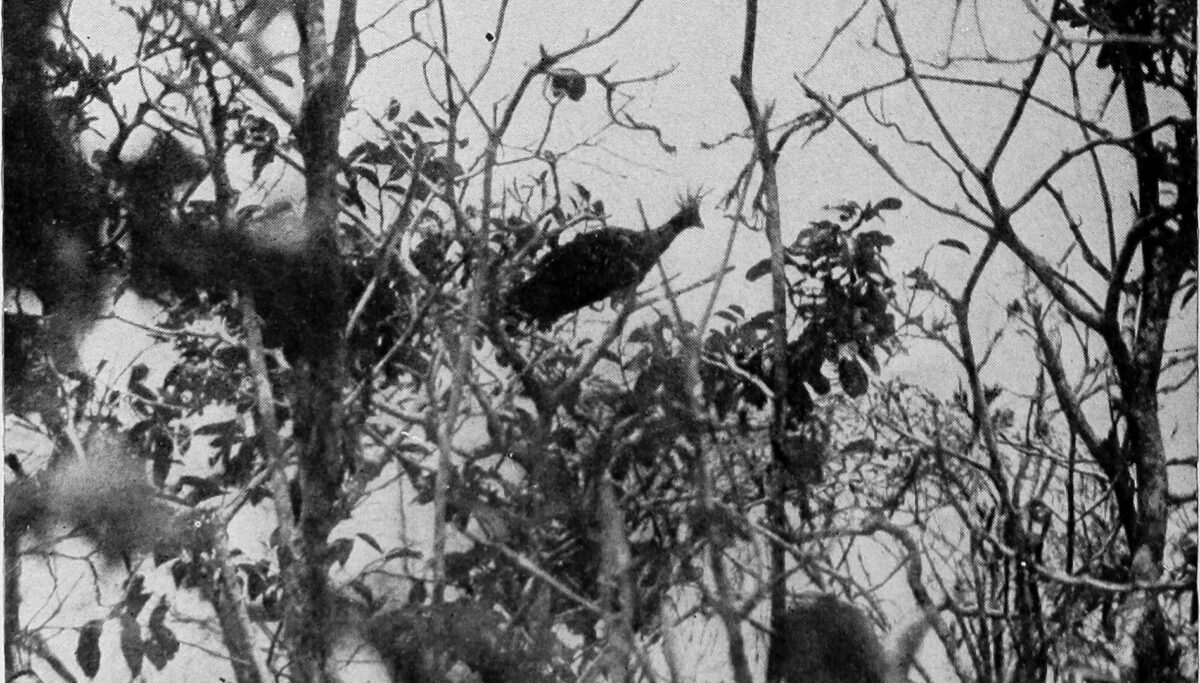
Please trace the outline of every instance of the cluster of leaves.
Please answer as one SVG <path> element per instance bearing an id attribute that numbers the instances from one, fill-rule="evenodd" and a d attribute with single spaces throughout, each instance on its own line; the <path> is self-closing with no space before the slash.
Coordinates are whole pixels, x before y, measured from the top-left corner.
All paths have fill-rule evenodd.
<path id="1" fill-rule="evenodd" d="M 549 432 L 527 408 L 519 404 L 497 410 L 487 454 L 504 453 L 530 473 L 527 486 L 514 486 L 510 475 L 469 462 L 452 477 L 448 518 L 460 527 L 475 521 L 493 537 L 532 556 L 539 566 L 581 594 L 597 600 L 604 590 L 597 582 L 601 552 L 594 488 L 606 466 L 622 490 L 632 554 L 631 575 L 637 586 L 636 628 L 640 628 L 656 620 L 681 557 L 691 552 L 679 544 L 696 542 L 681 529 L 688 521 L 686 508 L 689 452 L 682 438 L 695 420 L 684 383 L 683 349 L 668 318 L 660 317 L 632 331 L 625 354 L 605 354 L 607 364 L 628 382 L 613 382 L 614 372 L 591 378 L 580 395 L 567 397 Z M 528 581 L 523 572 L 493 546 L 477 545 L 465 551 L 446 554 L 447 581 L 483 605 L 500 605 L 505 611 L 520 614 L 529 608 Z M 574 370 L 583 359 L 583 343 L 549 345 L 539 358 L 536 371 L 551 384 Z M 596 639 L 597 616 L 556 594 L 549 608 L 554 618 L 590 644 Z M 408 473 L 418 491 L 417 504 L 432 501 L 434 478 L 415 467 Z M 536 433 L 545 433 L 545 441 L 529 439 Z"/>
<path id="2" fill-rule="evenodd" d="M 405 120 L 400 119 L 400 104 L 393 99 L 386 112 L 383 121 L 389 142 L 385 145 L 367 140 L 346 154 L 344 170 L 348 185 L 346 201 L 353 206 L 365 211 L 366 203 L 360 192 L 358 180 L 363 180 L 377 192 L 404 198 L 411 188 L 414 200 L 423 201 L 439 184 L 452 182 L 465 171 L 455 160 L 435 154 L 434 150 L 446 147 L 449 122 L 438 116 L 428 117 L 420 111 L 415 111 Z M 460 136 L 457 140 L 458 148 L 465 148 L 470 141 Z M 413 177 L 415 165 L 420 177 Z"/>
<path id="3" fill-rule="evenodd" d="M 607 468 L 620 488 L 632 554 L 631 574 L 637 586 L 636 627 L 651 624 L 674 576 L 686 566 L 697 538 L 745 538 L 746 530 L 736 521 L 710 510 L 688 509 L 691 452 L 687 438 L 701 431 L 687 378 L 687 352 L 671 319 L 661 315 L 632 330 L 620 352 L 602 353 L 604 371 L 588 379 L 579 395 L 565 396 L 545 442 L 532 454 L 523 438 L 540 430 L 539 419 L 517 404 L 506 419 L 515 429 L 489 425 L 493 452 L 508 453 L 528 470 L 537 472 L 531 487 L 515 488 L 468 465 L 454 482 L 452 500 L 472 502 L 454 507 L 486 525 L 487 518 L 502 517 L 508 542 L 529 552 L 540 566 L 584 595 L 595 598 L 603 594 L 597 582 L 601 552 L 592 486 L 600 468 Z M 891 244 L 891 238 L 866 226 L 883 212 L 900 208 L 899 200 L 886 199 L 876 204 L 838 206 L 838 221 L 821 221 L 802 231 L 785 255 L 790 294 L 801 321 L 788 353 L 793 377 L 793 447 L 805 479 L 819 478 L 829 439 L 828 430 L 800 423 L 814 410 L 810 390 L 823 395 L 832 389 L 823 369 L 833 368 L 845 393 L 857 397 L 867 390 L 867 371 L 879 372 L 877 350 L 889 342 L 896 328 L 888 307 L 894 289 L 881 251 Z M 723 418 L 730 412 L 766 404 L 761 388 L 769 385 L 771 311 L 750 317 L 736 304 L 720 314 L 729 324 L 706 338 L 702 368 L 703 391 L 698 397 Z M 447 566 L 460 566 L 459 588 L 518 611 L 528 599 L 518 570 L 494 549 L 478 546 Z M 583 362 L 589 342 L 535 338 L 537 377 L 549 386 L 557 386 Z M 595 637 L 595 616 L 580 611 L 564 599 L 556 599 L 554 613 L 588 642 Z M 585 188 L 578 188 L 582 201 L 571 205 L 578 218 L 588 220 L 597 205 Z M 769 267 L 760 264 L 751 269 L 750 277 L 757 280 Z M 740 373 L 721 366 L 725 357 L 734 358 Z"/>
<path id="4" fill-rule="evenodd" d="M 383 254 L 369 245 L 361 245 L 346 254 L 347 285 L 350 305 L 356 306 L 366 297 L 365 302 L 347 341 L 349 352 L 349 371 L 353 377 L 369 378 L 373 367 L 383 361 L 381 368 L 384 378 L 395 381 L 403 367 L 420 372 L 425 368 L 423 356 L 416 350 L 428 341 L 427 327 L 412 320 L 414 313 L 414 295 L 421 291 L 413 280 L 389 254 Z M 428 269 L 422 272 L 432 282 L 440 284 L 448 274 L 447 254 L 430 255 Z M 440 242 L 441 235 L 427 236 L 420 246 L 424 248 Z"/>
<path id="5" fill-rule="evenodd" d="M 230 115 L 237 119 L 237 128 L 234 133 L 233 142 L 244 152 L 252 154 L 252 163 L 253 179 L 257 181 L 268 164 L 277 158 L 280 134 L 277 126 L 265 118 L 252 113 L 245 107 L 231 108 Z"/>
<path id="6" fill-rule="evenodd" d="M 457 664 L 466 664 L 481 681 L 519 681 L 544 682 L 573 680 L 569 654 L 553 635 L 536 639 L 507 623 L 499 612 L 481 603 L 464 601 L 431 606 L 408 606 L 378 614 L 368 623 L 367 634 L 378 651 L 388 653 L 391 664 L 401 680 L 446 680 Z"/>
<path id="7" fill-rule="evenodd" d="M 15 414 L 33 414 L 54 415 L 61 402 L 61 378 L 46 346 L 58 342 L 47 338 L 44 317 L 18 311 L 4 313 L 3 360 L 5 378 L 24 378 L 19 382 L 6 382 L 4 388 L 4 401 L 6 409 Z M 91 384 L 90 379 L 79 373 L 71 373 L 71 378 L 79 381 L 81 387 Z"/>
<path id="8" fill-rule="evenodd" d="M 586 76 L 574 69 L 568 68 L 559 68 L 547 73 L 551 98 L 559 99 L 565 96 L 574 101 L 579 101 L 586 94 L 587 84 Z"/>
<path id="9" fill-rule="evenodd" d="M 74 86 L 74 91 L 55 101 L 59 111 L 54 112 L 62 122 L 68 122 L 73 115 L 81 117 L 76 123 L 87 124 L 84 108 L 96 98 L 107 103 L 110 97 L 107 89 L 122 78 L 117 70 L 116 58 L 105 59 L 101 54 L 92 54 L 86 59 L 76 51 L 66 46 L 61 45 L 48 52 L 47 62 L 51 75 L 49 83 L 52 92 L 67 90 Z"/>
<path id="10" fill-rule="evenodd" d="M 881 212 L 900 209 L 900 199 L 888 198 L 861 206 L 853 202 L 837 206 L 837 221 L 821 220 L 800 231 L 783 256 L 790 300 L 797 314 L 797 335 L 788 342 L 787 356 L 789 380 L 789 423 L 795 428 L 811 414 L 814 403 L 813 394 L 826 395 L 832 387 L 824 368 L 833 366 L 842 389 L 852 397 L 861 396 L 868 388 L 867 369 L 881 371 L 875 349 L 886 346 L 895 333 L 895 319 L 887 309 L 894 295 L 894 282 L 887 274 L 882 249 L 894 243 L 891 237 L 875 229 L 864 229 L 866 224 L 881 217 Z M 767 399 L 761 387 L 770 385 L 769 359 L 773 356 L 769 334 L 773 313 L 769 310 L 750 316 L 736 304 L 716 314 L 728 323 L 723 329 L 711 332 L 705 341 L 705 354 L 711 362 L 704 366 L 706 389 L 720 418 L 747 405 L 761 409 Z M 756 281 L 771 272 L 771 259 L 763 259 L 746 271 L 747 280 Z M 730 358 L 743 372 L 740 377 L 721 367 Z"/>
<path id="11" fill-rule="evenodd" d="M 132 676 L 136 678 L 140 675 L 145 659 L 161 672 L 174 657 L 181 646 L 173 631 L 164 623 L 170 605 L 164 598 L 151 611 L 145 630 L 137 620 L 140 612 L 152 595 L 144 590 L 143 577 L 135 575 L 130 578 L 123 600 L 115 606 L 109 619 L 93 619 L 80 627 L 75 653 L 76 662 L 87 677 L 94 678 L 100 669 L 102 657 L 100 642 L 106 621 L 115 619 L 120 629 L 120 649 Z"/>
<path id="12" fill-rule="evenodd" d="M 1156 2 L 1139 2 L 1132 0 L 1084 0 L 1081 7 L 1069 2 L 1056 3 L 1052 20 L 1102 35 L 1144 36 L 1153 40 L 1143 41 L 1120 39 L 1102 44 L 1097 55 L 1097 68 L 1114 70 L 1120 78 L 1122 55 L 1126 55 L 1142 67 L 1151 82 L 1173 88 L 1185 85 L 1195 92 L 1195 68 L 1194 50 L 1189 51 L 1170 37 L 1190 38 L 1194 44 L 1196 16 L 1196 4 L 1188 0 L 1167 0 Z M 1181 82 L 1174 70 L 1177 64 L 1185 71 Z"/>

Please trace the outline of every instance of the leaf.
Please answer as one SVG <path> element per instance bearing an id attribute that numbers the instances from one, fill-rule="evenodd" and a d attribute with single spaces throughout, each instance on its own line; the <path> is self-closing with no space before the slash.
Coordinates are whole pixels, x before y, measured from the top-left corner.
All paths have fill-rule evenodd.
<path id="1" fill-rule="evenodd" d="M 157 670 L 162 671 L 169 662 L 170 657 L 158 640 L 152 638 L 144 642 L 144 653 L 145 657 Z"/>
<path id="2" fill-rule="evenodd" d="M 464 171 L 461 165 L 445 157 L 436 157 L 429 160 L 422 169 L 422 173 L 428 178 L 435 181 L 452 181 L 458 176 L 462 175 Z"/>
<path id="3" fill-rule="evenodd" d="M 270 68 L 265 72 L 268 76 L 277 80 L 290 88 L 294 86 L 294 82 L 290 75 L 278 69 Z"/>
<path id="4" fill-rule="evenodd" d="M 921 267 L 917 267 L 906 273 L 906 276 L 913 281 L 912 287 L 916 290 L 935 291 L 935 280 Z"/>
<path id="5" fill-rule="evenodd" d="M 158 643 L 162 644 L 167 652 L 169 657 L 173 657 L 178 651 L 180 646 L 177 638 L 174 634 L 172 630 L 167 627 L 163 627 L 156 630 L 155 636 Z"/>
<path id="6" fill-rule="evenodd" d="M 390 121 L 395 120 L 398 116 L 400 112 L 400 103 L 394 98 L 390 100 L 385 116 L 385 118 Z"/>
<path id="7" fill-rule="evenodd" d="M 405 558 L 420 559 L 422 556 L 419 551 L 409 548 L 394 548 L 386 552 L 383 557 L 384 561 L 401 558 Z"/>
<path id="8" fill-rule="evenodd" d="M 835 205 L 829 208 L 838 212 L 840 221 L 849 221 L 858 212 L 859 208 L 858 204 L 852 201 L 841 204 Z"/>
<path id="9" fill-rule="evenodd" d="M 949 247 L 956 249 L 970 255 L 970 250 L 965 243 L 956 239 L 947 238 L 939 241 L 938 245 Z"/>
<path id="10" fill-rule="evenodd" d="M 352 170 L 357 175 L 365 180 L 378 190 L 381 188 L 381 183 L 377 175 L 373 169 L 368 168 L 361 166 L 355 166 Z"/>
<path id="11" fill-rule="evenodd" d="M 636 329 L 631 332 L 627 340 L 632 343 L 645 343 L 651 341 L 650 333 L 647 328 L 643 326 Z"/>
<path id="12" fill-rule="evenodd" d="M 841 450 L 842 455 L 865 454 L 869 454 L 875 452 L 875 441 L 867 437 L 861 437 L 850 442 L 844 445 Z"/>
<path id="13" fill-rule="evenodd" d="M 260 570 L 252 564 L 244 564 L 240 566 L 246 573 L 246 584 L 247 596 L 250 600 L 254 600 L 267 589 L 267 583 Z"/>
<path id="14" fill-rule="evenodd" d="M 183 583 L 188 577 L 191 570 L 190 562 L 186 562 L 180 560 L 173 563 L 170 569 L 174 583 L 177 588 L 181 587 Z"/>
<path id="15" fill-rule="evenodd" d="M 716 316 L 728 321 L 729 323 L 737 324 L 740 320 L 737 316 L 730 312 L 725 310 L 723 310 L 715 313 Z"/>
<path id="16" fill-rule="evenodd" d="M 130 583 L 126 590 L 125 601 L 125 606 L 128 614 L 133 617 L 136 617 L 145 604 L 151 598 L 151 593 L 144 591 L 144 577 L 136 575 L 130 579 Z"/>
<path id="17" fill-rule="evenodd" d="M 845 393 L 854 398 L 861 396 L 868 390 L 868 376 L 859 363 L 855 360 L 841 359 L 838 363 L 838 370 L 839 380 Z"/>
<path id="18" fill-rule="evenodd" d="M 235 423 L 232 419 L 227 421 L 216 422 L 203 425 L 193 430 L 193 434 L 199 436 L 222 435 L 226 434 L 235 429 Z"/>
<path id="19" fill-rule="evenodd" d="M 178 639 L 169 628 L 160 624 L 156 626 L 150 625 L 150 638 L 143 643 L 145 656 L 160 672 L 177 653 L 180 647 Z"/>
<path id="20" fill-rule="evenodd" d="M 104 623 L 102 619 L 93 619 L 85 624 L 81 629 L 75 652 L 76 661 L 87 677 L 94 678 L 100 666 L 101 653 L 99 647 L 99 642 L 102 632 Z"/>
<path id="21" fill-rule="evenodd" d="M 589 190 L 583 185 L 577 182 L 572 183 L 575 187 L 577 192 L 585 203 L 591 203 L 591 194 Z"/>
<path id="22" fill-rule="evenodd" d="M 364 532 L 360 532 L 355 535 L 368 545 L 378 552 L 383 553 L 382 548 L 375 538 L 369 534 Z"/>
<path id="23" fill-rule="evenodd" d="M 328 558 L 344 567 L 353 549 L 353 540 L 348 538 L 341 538 L 332 542 L 328 550 Z"/>
<path id="24" fill-rule="evenodd" d="M 264 147 L 256 150 L 252 158 L 252 181 L 257 181 L 263 171 L 269 164 L 274 159 L 275 151 L 273 147 Z"/>
<path id="25" fill-rule="evenodd" d="M 409 118 L 407 122 L 413 125 L 432 129 L 433 125 L 420 111 L 415 111 Z"/>
<path id="26" fill-rule="evenodd" d="M 878 231 L 871 230 L 860 233 L 857 239 L 857 243 L 860 249 L 879 249 L 892 246 L 895 242 L 894 238 Z"/>
<path id="27" fill-rule="evenodd" d="M 744 329 L 770 329 L 774 316 L 774 311 L 767 310 L 759 313 L 754 316 L 744 324 Z"/>
<path id="28" fill-rule="evenodd" d="M 152 611 L 148 623 L 148 627 L 152 632 L 164 626 L 165 617 L 169 608 L 169 604 L 166 599 L 162 599 Z"/>
<path id="29" fill-rule="evenodd" d="M 819 364 L 804 377 L 804 379 L 818 395 L 823 396 L 829 393 L 831 386 L 828 378 L 824 376 Z"/>
<path id="30" fill-rule="evenodd" d="M 120 647 L 127 665 L 133 677 L 137 677 L 141 671 L 144 654 L 144 649 L 140 627 L 135 618 L 125 613 L 121 618 Z"/>
<path id="31" fill-rule="evenodd" d="M 746 271 L 746 279 L 752 282 L 759 279 L 771 271 L 771 260 L 768 258 L 762 260 Z"/>
<path id="32" fill-rule="evenodd" d="M 902 206 L 902 201 L 898 198 L 892 197 L 888 197 L 881 200 L 873 206 L 878 210 L 899 210 Z"/>
<path id="33" fill-rule="evenodd" d="M 879 362 L 875 356 L 874 350 L 870 346 L 864 345 L 859 345 L 858 356 L 862 359 L 875 374 L 879 374 L 881 371 L 881 367 Z"/>

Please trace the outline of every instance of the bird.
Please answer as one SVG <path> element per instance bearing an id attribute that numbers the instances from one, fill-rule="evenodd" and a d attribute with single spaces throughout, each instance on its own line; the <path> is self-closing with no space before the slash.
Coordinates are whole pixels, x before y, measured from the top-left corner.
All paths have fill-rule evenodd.
<path id="1" fill-rule="evenodd" d="M 555 247 L 536 264 L 530 277 L 513 287 L 507 298 L 507 307 L 510 315 L 520 321 L 535 322 L 541 329 L 547 329 L 562 317 L 613 295 L 637 286 L 681 232 L 692 227 L 703 227 L 699 212 L 699 196 L 690 196 L 680 200 L 678 212 L 656 229 L 638 231 L 625 228 L 607 227 L 581 234 L 568 243 Z"/>

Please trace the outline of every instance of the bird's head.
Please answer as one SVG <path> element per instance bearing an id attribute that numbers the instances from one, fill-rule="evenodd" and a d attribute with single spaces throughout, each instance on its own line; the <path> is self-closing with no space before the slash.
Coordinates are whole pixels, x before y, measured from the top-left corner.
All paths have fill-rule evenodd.
<path id="1" fill-rule="evenodd" d="M 675 234 L 689 228 L 693 227 L 704 228 L 700 214 L 700 206 L 703 195 L 699 190 L 681 196 L 677 201 L 680 210 L 668 221 L 668 225 L 672 227 Z"/>

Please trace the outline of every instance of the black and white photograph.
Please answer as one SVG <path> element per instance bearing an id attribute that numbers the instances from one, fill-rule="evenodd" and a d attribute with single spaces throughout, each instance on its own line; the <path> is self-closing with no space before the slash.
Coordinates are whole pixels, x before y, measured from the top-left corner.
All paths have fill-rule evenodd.
<path id="1" fill-rule="evenodd" d="M 1199 680 L 1198 507 L 1196 2 L 1189 0 L 6 0 L 2 1 L 4 683 L 1187 683 Z"/>

